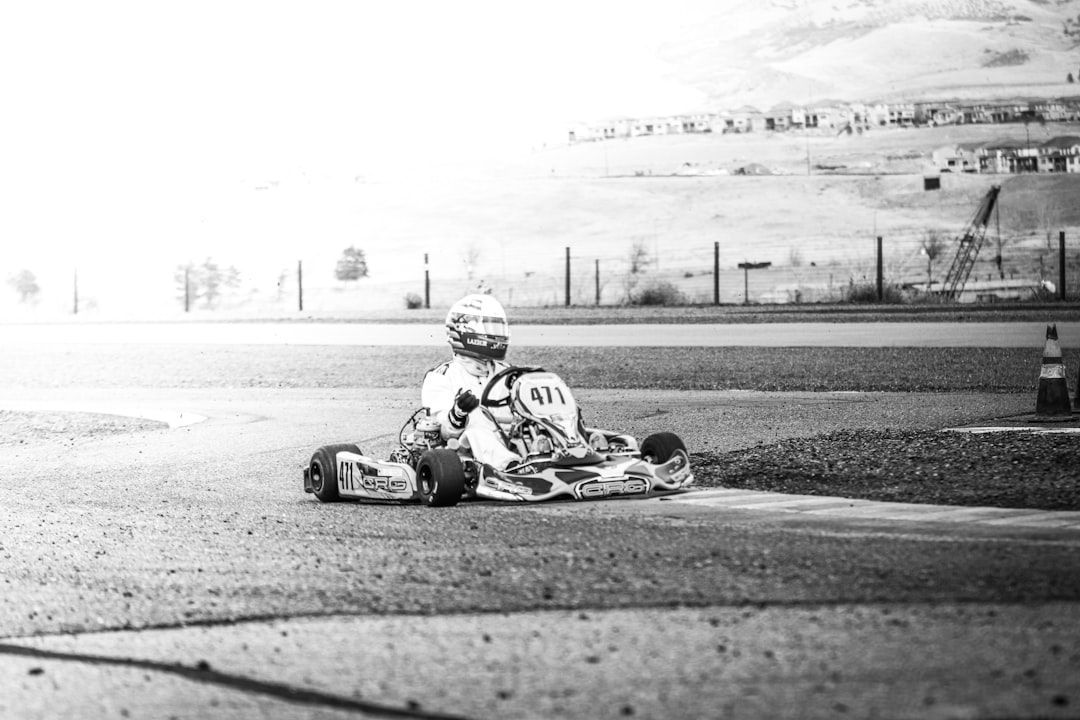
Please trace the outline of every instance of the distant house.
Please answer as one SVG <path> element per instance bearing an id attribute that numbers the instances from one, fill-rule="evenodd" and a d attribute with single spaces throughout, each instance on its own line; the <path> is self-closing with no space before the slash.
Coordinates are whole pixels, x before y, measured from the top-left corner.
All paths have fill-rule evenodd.
<path id="1" fill-rule="evenodd" d="M 916 127 L 920 126 L 979 123 L 1040 123 L 1080 120 L 1080 97 L 1041 100 L 1019 99 L 975 102 L 947 101 L 927 101 L 888 104 L 824 100 L 805 106 L 783 102 L 763 112 L 751 106 L 730 110 L 661 116 L 608 119 L 591 125 L 581 124 L 567 128 L 570 143 L 646 136 L 697 133 L 752 133 L 768 131 L 780 132 L 805 129 L 832 130 L 837 134 L 859 132 L 875 127 Z M 1029 140 L 1023 149 L 1008 144 L 990 148 L 980 155 L 980 172 L 1059 172 L 1076 164 L 1064 150 L 1048 148 L 1042 154 L 1031 152 Z M 971 157 L 941 148 L 941 169 L 957 167 L 964 172 L 970 171 L 964 164 Z"/>
<path id="2" fill-rule="evenodd" d="M 1011 173 L 1038 172 L 1038 147 L 1030 147 L 1024 140 L 1014 140 L 1010 138 L 997 140 L 983 144 L 978 151 L 980 167 L 980 172 L 997 173 Z"/>
<path id="3" fill-rule="evenodd" d="M 589 124 L 581 123 L 571 126 L 568 131 L 570 144 L 576 143 L 631 137 L 632 121 L 623 117 L 617 119 L 609 119 L 596 124 Z"/>
<path id="4" fill-rule="evenodd" d="M 765 117 L 760 111 L 751 106 L 745 106 L 732 112 L 726 120 L 725 132 L 733 132 L 737 133 L 752 132 L 759 132 L 766 129 Z"/>
<path id="5" fill-rule="evenodd" d="M 915 116 L 916 112 L 914 103 L 889 104 L 887 111 L 887 123 L 889 126 L 902 127 L 910 127 L 915 124 Z"/>
<path id="6" fill-rule="evenodd" d="M 700 113 L 676 116 L 675 120 L 679 126 L 682 133 L 707 133 L 712 132 L 714 116 L 706 113 Z"/>
<path id="7" fill-rule="evenodd" d="M 996 102 L 992 103 L 982 103 L 963 105 L 958 108 L 964 123 L 981 123 L 988 124 L 1014 122 L 1024 113 L 1028 111 L 1028 104 L 1023 102 Z"/>
<path id="8" fill-rule="evenodd" d="M 1038 172 L 1060 172 L 1075 173 L 1080 172 L 1080 136 L 1062 136 L 1053 138 L 1038 147 Z"/>
<path id="9" fill-rule="evenodd" d="M 765 130 L 770 131 L 783 131 L 803 127 L 805 122 L 805 111 L 801 108 L 797 108 L 789 102 L 784 102 L 776 105 L 764 114 Z"/>
<path id="10" fill-rule="evenodd" d="M 805 120 L 805 127 L 812 128 L 834 129 L 849 124 L 849 120 L 845 117 L 845 113 L 839 108 L 835 106 L 823 104 L 810 106 L 806 109 L 804 114 Z"/>
<path id="11" fill-rule="evenodd" d="M 932 156 L 935 166 L 943 172 L 962 173 L 976 173 L 980 171 L 980 165 L 977 152 L 981 145 L 974 143 L 957 143 L 940 147 L 932 152 Z"/>
<path id="12" fill-rule="evenodd" d="M 1067 121 L 1076 119 L 1076 114 L 1075 110 L 1065 103 L 1059 100 L 1043 100 L 1030 103 L 1030 113 L 1035 116 L 1040 118 L 1044 121 Z"/>
<path id="13" fill-rule="evenodd" d="M 855 103 L 848 105 L 837 105 L 840 114 L 847 118 L 850 125 L 856 128 L 869 129 L 870 126 L 876 124 L 872 119 L 872 107 L 863 103 Z M 838 123 L 839 128 L 844 123 Z"/>
<path id="14" fill-rule="evenodd" d="M 629 119 L 623 118 L 609 120 L 601 125 L 599 133 L 600 139 L 613 139 L 629 137 L 632 123 Z"/>
<path id="15" fill-rule="evenodd" d="M 875 126 L 885 126 L 889 125 L 890 119 L 890 109 L 888 105 L 883 103 L 865 105 L 866 116 L 868 125 Z"/>
<path id="16" fill-rule="evenodd" d="M 665 119 L 661 118 L 647 118 L 634 121 L 630 131 L 630 136 L 633 137 L 657 135 L 663 135 L 668 133 L 669 125 Z"/>
<path id="17" fill-rule="evenodd" d="M 931 125 L 935 126 L 955 124 L 962 122 L 963 116 L 958 108 L 949 103 L 931 103 L 916 103 L 915 108 L 915 122 L 920 125 Z"/>

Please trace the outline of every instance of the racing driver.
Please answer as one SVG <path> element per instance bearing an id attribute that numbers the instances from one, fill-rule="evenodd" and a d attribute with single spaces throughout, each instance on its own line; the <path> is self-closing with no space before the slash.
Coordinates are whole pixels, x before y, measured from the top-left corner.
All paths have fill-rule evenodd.
<path id="1" fill-rule="evenodd" d="M 421 403 L 440 424 L 444 439 L 459 438 L 463 446 L 469 447 L 477 460 L 501 470 L 521 461 L 521 457 L 506 447 L 494 422 L 480 407 L 480 396 L 493 375 L 509 366 L 504 360 L 509 344 L 509 331 L 505 310 L 496 299 L 486 294 L 469 294 L 451 306 L 445 321 L 447 336 L 453 355 L 452 359 L 428 371 L 424 379 L 421 392 Z M 490 408 L 497 422 L 509 424 L 512 419 L 507 408 Z"/>

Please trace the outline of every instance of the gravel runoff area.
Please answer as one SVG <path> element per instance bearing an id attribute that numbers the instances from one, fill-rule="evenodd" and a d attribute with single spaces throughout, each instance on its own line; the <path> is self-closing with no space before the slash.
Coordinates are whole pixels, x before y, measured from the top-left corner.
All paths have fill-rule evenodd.
<path id="1" fill-rule="evenodd" d="M 929 427 L 924 430 L 850 431 L 780 441 L 721 453 L 691 451 L 699 486 L 827 495 L 876 500 L 1068 510 L 1080 510 L 1080 434 L 1038 434 L 1031 432 L 966 434 Z M 1029 349 L 887 348 L 787 348 L 764 353 L 754 348 L 529 348 L 529 362 L 560 373 L 572 387 L 707 390 L 1029 393 L 1034 411 L 1042 347 Z M 419 374 L 445 358 L 442 348 L 343 348 L 291 347 L 251 349 L 233 346 L 184 348 L 145 346 L 133 353 L 131 348 L 92 345 L 57 349 L 11 348 L 0 359 L 0 388 L 13 387 L 419 387 Z M 0 412 L 0 446 L 45 440 L 71 444 L 91 441 L 96 435 L 147 429 L 157 425 L 152 421 L 80 414 Z M 1080 360 L 1072 349 L 1065 354 L 1070 387 Z"/>

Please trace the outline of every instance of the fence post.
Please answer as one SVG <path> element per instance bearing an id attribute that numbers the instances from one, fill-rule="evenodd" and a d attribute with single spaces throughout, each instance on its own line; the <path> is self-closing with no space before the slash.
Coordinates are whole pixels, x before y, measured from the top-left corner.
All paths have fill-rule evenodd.
<path id="1" fill-rule="evenodd" d="M 185 265 L 184 272 L 184 312 L 188 314 L 190 307 L 190 267 Z"/>
<path id="2" fill-rule="evenodd" d="M 876 251 L 876 289 L 878 302 L 883 302 L 884 298 L 883 277 L 883 265 L 882 236 L 877 236 Z"/>
<path id="3" fill-rule="evenodd" d="M 600 306 L 600 280 L 599 259 L 595 259 L 595 302 L 596 306 Z"/>
<path id="4" fill-rule="evenodd" d="M 73 285 L 74 300 L 73 305 L 73 314 L 76 315 L 78 314 L 79 305 L 78 290 L 78 279 L 77 268 L 74 272 Z"/>
<path id="5" fill-rule="evenodd" d="M 302 260 L 298 260 L 297 272 L 298 292 L 298 309 L 301 313 L 303 310 L 303 281 Z"/>
<path id="6" fill-rule="evenodd" d="M 565 304 L 568 308 L 571 303 L 571 271 L 570 248 L 568 245 L 565 249 Z"/>
<path id="7" fill-rule="evenodd" d="M 1066 264 L 1065 241 L 1065 232 L 1060 230 L 1059 235 L 1059 288 L 1058 290 L 1059 298 L 1062 302 L 1066 300 Z"/>
<path id="8" fill-rule="evenodd" d="M 719 282 L 719 243 L 718 241 L 714 243 L 713 283 L 714 305 L 720 305 Z"/>
<path id="9" fill-rule="evenodd" d="M 428 253 L 424 253 L 424 303 L 425 309 L 430 309 L 430 287 L 429 264 L 429 258 Z"/>

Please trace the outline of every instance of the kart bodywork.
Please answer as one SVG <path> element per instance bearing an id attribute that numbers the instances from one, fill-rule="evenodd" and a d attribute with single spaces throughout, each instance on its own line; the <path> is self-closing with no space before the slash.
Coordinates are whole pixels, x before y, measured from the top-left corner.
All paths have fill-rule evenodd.
<path id="1" fill-rule="evenodd" d="M 645 495 L 685 489 L 694 482 L 685 445 L 674 433 L 662 432 L 648 436 L 640 445 L 632 435 L 586 427 L 570 388 L 555 374 L 531 367 L 510 367 L 496 374 L 484 389 L 480 400 L 485 412 L 508 405 L 514 422 L 507 428 L 500 428 L 503 442 L 524 460 L 504 471 L 478 461 L 457 439 L 443 440 L 438 423 L 422 408 L 413 414 L 399 432 L 399 445 L 385 461 L 368 457 L 353 443 L 318 447 L 304 471 L 304 489 L 326 503 L 341 499 L 410 502 L 418 501 L 433 506 L 455 505 L 463 498 L 515 501 L 578 500 Z"/>

